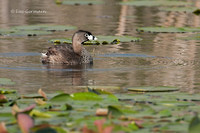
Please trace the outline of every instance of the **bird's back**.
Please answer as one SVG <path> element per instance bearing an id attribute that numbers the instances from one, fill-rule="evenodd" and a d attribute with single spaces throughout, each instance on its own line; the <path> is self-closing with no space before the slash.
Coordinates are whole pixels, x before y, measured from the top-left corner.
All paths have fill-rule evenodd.
<path id="1" fill-rule="evenodd" d="M 42 54 L 41 61 L 42 59 L 42 63 L 53 63 L 53 64 L 57 63 L 73 65 L 85 63 L 90 63 L 92 62 L 92 58 L 85 48 L 84 47 L 82 51 L 80 56 L 79 54 L 78 54 L 74 52 L 74 51 L 71 44 L 62 44 L 58 45 L 53 45 L 53 46 L 48 48 L 47 52 Z"/>

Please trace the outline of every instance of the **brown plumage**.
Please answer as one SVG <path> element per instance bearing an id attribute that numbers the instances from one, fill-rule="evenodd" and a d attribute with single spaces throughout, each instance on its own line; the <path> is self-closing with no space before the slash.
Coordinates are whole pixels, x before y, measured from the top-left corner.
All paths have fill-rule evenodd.
<path id="1" fill-rule="evenodd" d="M 75 32 L 72 38 L 72 45 L 70 44 L 66 44 L 54 45 L 48 48 L 48 49 L 46 53 L 42 53 L 41 61 L 45 64 L 50 63 L 54 64 L 57 63 L 63 64 L 74 65 L 88 63 L 93 63 L 93 59 L 87 50 L 84 48 L 82 44 L 86 41 L 91 40 L 96 40 L 97 38 L 87 31 L 80 30 L 76 32 Z"/>

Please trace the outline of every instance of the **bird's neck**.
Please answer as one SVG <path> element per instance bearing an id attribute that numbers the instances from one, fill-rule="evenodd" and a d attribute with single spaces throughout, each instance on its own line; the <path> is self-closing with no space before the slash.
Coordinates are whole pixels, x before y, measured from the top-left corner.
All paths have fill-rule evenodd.
<path id="1" fill-rule="evenodd" d="M 77 36 L 74 36 L 72 40 L 72 43 L 74 52 L 80 55 L 81 55 L 82 47 L 81 41 L 80 40 L 75 37 Z"/>

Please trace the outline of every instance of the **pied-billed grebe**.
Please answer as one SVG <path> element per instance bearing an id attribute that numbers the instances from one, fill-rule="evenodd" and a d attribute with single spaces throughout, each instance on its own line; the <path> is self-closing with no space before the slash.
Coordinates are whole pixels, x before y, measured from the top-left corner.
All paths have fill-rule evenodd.
<path id="1" fill-rule="evenodd" d="M 93 63 L 93 59 L 89 53 L 83 46 L 82 44 L 86 41 L 91 40 L 97 40 L 97 38 L 87 31 L 80 30 L 76 32 L 75 32 L 72 38 L 72 45 L 70 44 L 65 44 L 55 45 L 51 47 L 49 47 L 46 53 L 42 53 L 42 55 L 41 59 L 43 64 L 50 63 L 54 64 L 56 63 L 72 65 L 82 64 L 87 63 Z"/>

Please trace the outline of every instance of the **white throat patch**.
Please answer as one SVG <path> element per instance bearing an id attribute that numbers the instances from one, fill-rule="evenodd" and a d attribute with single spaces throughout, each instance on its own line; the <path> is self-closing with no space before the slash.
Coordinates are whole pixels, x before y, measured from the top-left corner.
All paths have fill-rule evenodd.
<path id="1" fill-rule="evenodd" d="M 96 40 L 98 39 L 94 36 L 92 35 L 88 35 L 90 36 L 87 36 L 88 40 Z"/>

